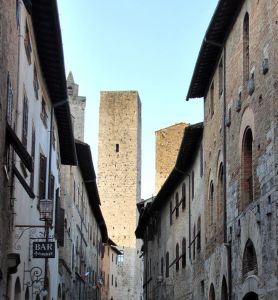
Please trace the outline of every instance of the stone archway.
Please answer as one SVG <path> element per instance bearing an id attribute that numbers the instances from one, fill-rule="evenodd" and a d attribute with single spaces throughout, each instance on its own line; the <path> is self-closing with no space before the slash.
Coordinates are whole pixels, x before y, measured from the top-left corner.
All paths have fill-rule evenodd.
<path id="1" fill-rule="evenodd" d="M 246 294 L 243 298 L 243 300 L 258 300 L 259 298 L 258 299 L 258 294 L 257 294 L 253 292 L 250 292 Z"/>

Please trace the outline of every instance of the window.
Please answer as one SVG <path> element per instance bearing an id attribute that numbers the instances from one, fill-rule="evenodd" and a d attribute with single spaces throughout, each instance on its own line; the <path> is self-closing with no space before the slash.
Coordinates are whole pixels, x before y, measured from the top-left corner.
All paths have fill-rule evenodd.
<path id="1" fill-rule="evenodd" d="M 173 222 L 172 219 L 172 202 L 170 202 L 170 224 L 171 226 Z"/>
<path id="2" fill-rule="evenodd" d="M 119 144 L 116 144 L 116 151 L 118 154 L 119 150 Z"/>
<path id="3" fill-rule="evenodd" d="M 24 97 L 23 103 L 23 107 L 22 130 L 22 143 L 25 148 L 27 148 L 28 129 L 28 99 L 25 94 Z"/>
<path id="4" fill-rule="evenodd" d="M 197 252 L 199 253 L 201 250 L 201 219 L 199 216 L 197 223 L 197 238 L 196 236 L 197 242 Z"/>
<path id="5" fill-rule="evenodd" d="M 209 193 L 209 201 L 210 217 L 210 221 L 211 229 L 212 229 L 214 222 L 214 186 L 213 181 L 210 182 Z"/>
<path id="6" fill-rule="evenodd" d="M 223 91 L 223 83 L 224 79 L 223 68 L 223 62 L 222 58 L 221 58 L 218 69 L 219 81 L 219 98 L 222 95 Z"/>
<path id="7" fill-rule="evenodd" d="M 68 86 L 67 91 L 68 91 L 68 95 L 71 96 L 73 95 L 73 90 L 72 86 Z"/>
<path id="8" fill-rule="evenodd" d="M 13 103 L 13 94 L 12 85 L 9 74 L 8 73 L 7 82 L 7 105 L 6 118 L 8 123 L 12 126 L 12 121 Z"/>
<path id="9" fill-rule="evenodd" d="M 54 196 L 55 180 L 55 176 L 54 178 L 53 174 L 51 174 L 50 179 L 50 181 L 48 189 L 48 198 L 52 200 L 54 200 Z"/>
<path id="10" fill-rule="evenodd" d="M 244 18 L 243 27 L 243 84 L 246 85 L 249 78 L 249 15 L 250 14 L 246 13 Z"/>
<path id="11" fill-rule="evenodd" d="M 178 273 L 179 269 L 179 245 L 177 242 L 176 247 L 176 270 Z"/>
<path id="12" fill-rule="evenodd" d="M 213 116 L 214 112 L 214 83 L 212 82 L 210 89 L 210 107 L 211 117 Z"/>
<path id="13" fill-rule="evenodd" d="M 203 173 L 203 147 L 201 143 L 200 148 L 200 176 L 202 179 Z"/>
<path id="14" fill-rule="evenodd" d="M 186 207 L 186 186 L 184 182 L 182 185 L 182 201 L 181 199 L 182 203 L 182 209 L 183 211 Z"/>
<path id="15" fill-rule="evenodd" d="M 33 161 L 33 165 L 35 161 L 35 149 L 36 139 L 36 135 L 34 126 L 33 124 L 32 131 L 32 141 L 31 152 L 31 156 Z M 32 190 L 34 187 L 34 172 L 35 171 L 31 172 L 30 182 L 30 186 Z"/>
<path id="16" fill-rule="evenodd" d="M 192 171 L 192 201 L 194 198 L 194 171 Z"/>
<path id="17" fill-rule="evenodd" d="M 43 97 L 42 100 L 42 104 L 41 115 L 40 115 L 42 120 L 45 127 L 47 127 L 47 121 L 48 117 L 46 109 L 46 103 Z"/>
<path id="18" fill-rule="evenodd" d="M 220 222 L 221 220 L 223 215 L 224 199 L 224 193 L 223 176 L 223 165 L 221 162 L 219 169 L 218 176 L 217 193 L 217 217 Z"/>
<path id="19" fill-rule="evenodd" d="M 186 264 L 186 240 L 187 239 L 183 238 L 182 243 L 182 268 L 185 268 Z"/>
<path id="20" fill-rule="evenodd" d="M 26 21 L 25 30 L 25 35 L 24 42 L 26 53 L 27 59 L 29 64 L 31 64 L 31 54 L 32 50 L 30 37 L 29 30 L 27 22 Z"/>
<path id="21" fill-rule="evenodd" d="M 177 191 L 175 196 L 176 204 L 176 218 L 180 217 L 179 216 L 179 195 Z"/>
<path id="22" fill-rule="evenodd" d="M 256 252 L 254 246 L 251 240 L 249 239 L 246 244 L 243 256 L 243 260 L 242 273 L 243 281 L 247 277 L 249 272 L 253 272 L 256 276 L 258 274 L 258 270 Z"/>
<path id="23" fill-rule="evenodd" d="M 20 22 L 20 7 L 19 0 L 16 0 L 16 16 L 17 28 L 19 28 Z"/>
<path id="24" fill-rule="evenodd" d="M 242 145 L 241 166 L 241 205 L 242 209 L 243 209 L 249 205 L 253 200 L 253 168 L 252 164 L 253 148 L 253 136 L 250 127 L 247 127 L 244 134 L 243 139 Z"/>
<path id="25" fill-rule="evenodd" d="M 164 274 L 164 260 L 162 256 L 161 261 L 161 276 L 165 275 Z"/>
<path id="26" fill-rule="evenodd" d="M 113 283 L 114 279 L 113 275 L 112 273 L 111 282 L 112 287 L 113 285 L 114 281 Z"/>
<path id="27" fill-rule="evenodd" d="M 33 77 L 34 75 L 33 82 L 34 90 L 36 99 L 38 99 L 38 95 L 39 85 L 37 74 L 36 68 L 34 65 L 34 72 Z"/>
<path id="28" fill-rule="evenodd" d="M 46 157 L 42 154 L 40 154 L 40 163 L 39 180 L 39 199 L 43 199 L 45 198 L 46 186 L 46 169 L 47 161 Z"/>
<path id="29" fill-rule="evenodd" d="M 169 254 L 167 251 L 166 256 L 166 278 L 170 277 L 169 276 Z"/>
<path id="30" fill-rule="evenodd" d="M 193 260 L 195 260 L 195 247 L 196 233 L 195 225 L 194 223 L 193 232 Z"/>

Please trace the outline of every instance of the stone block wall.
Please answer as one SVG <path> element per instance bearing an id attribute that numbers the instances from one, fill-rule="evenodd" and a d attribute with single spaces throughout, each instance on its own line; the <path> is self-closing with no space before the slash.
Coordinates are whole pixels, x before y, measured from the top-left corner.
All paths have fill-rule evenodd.
<path id="1" fill-rule="evenodd" d="M 138 261 L 135 235 L 136 223 L 136 205 L 141 198 L 141 104 L 139 96 L 136 91 L 105 91 L 101 93 L 99 116 L 98 180 L 98 185 L 101 202 L 101 206 L 108 230 L 109 236 L 119 247 L 123 251 L 124 257 L 122 268 L 119 272 L 118 285 L 122 292 L 120 299 L 140 299 L 140 293 L 141 287 L 136 279 L 140 277 L 137 266 Z"/>
<path id="2" fill-rule="evenodd" d="M 161 187 L 172 170 L 175 164 L 181 143 L 185 127 L 190 124 L 184 123 L 177 123 L 177 124 L 155 131 L 156 141 L 156 153 L 155 160 L 156 158 L 155 167 L 155 194 L 159 191 Z"/>

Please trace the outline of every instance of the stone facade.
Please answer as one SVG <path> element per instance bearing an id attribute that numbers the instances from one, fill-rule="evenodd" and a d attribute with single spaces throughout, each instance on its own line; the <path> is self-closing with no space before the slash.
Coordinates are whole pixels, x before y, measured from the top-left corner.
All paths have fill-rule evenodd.
<path id="1" fill-rule="evenodd" d="M 135 91 L 122 91 L 117 92 L 101 92 L 99 119 L 98 179 L 98 184 L 103 212 L 107 225 L 110 238 L 122 249 L 124 256 L 122 275 L 118 278 L 122 294 L 119 299 L 139 299 L 141 287 L 137 285 L 140 274 L 137 269 L 137 259 L 138 255 L 136 249 L 137 245 L 134 233 L 136 226 L 136 203 L 140 201 L 141 181 L 141 105 L 138 93 Z"/>
<path id="2" fill-rule="evenodd" d="M 158 193 L 161 187 L 172 170 L 172 169 L 175 164 L 177 156 L 180 146 L 184 131 L 184 128 L 189 125 L 185 123 L 178 123 L 168 127 L 155 131 L 156 143 L 155 168 L 155 193 Z"/>
<path id="3" fill-rule="evenodd" d="M 233 299 L 237 300 L 276 299 L 278 294 L 277 253 L 278 246 L 277 235 L 278 220 L 277 215 L 277 93 L 277 55 L 278 39 L 276 34 L 278 1 L 234 1 L 220 0 L 205 37 L 194 72 L 187 99 L 204 97 L 204 126 L 202 142 L 200 150 L 204 168 L 203 178 L 200 182 L 203 192 L 202 220 L 204 224 L 201 241 L 201 251 L 195 262 L 191 260 L 185 268 L 190 271 L 191 277 L 185 277 L 183 290 L 186 294 L 183 299 Z M 153 203 L 149 208 L 150 214 L 142 214 L 137 230 L 140 236 L 148 237 L 149 225 L 156 214 L 152 214 L 155 207 Z M 144 253 L 145 257 L 149 257 L 156 246 L 145 240 Z M 174 188 L 169 189 L 169 195 L 180 183 L 174 180 Z M 174 290 L 179 290 L 179 281 L 175 281 Z M 170 296 L 174 299 L 179 299 L 175 291 Z M 169 239 L 172 232 L 168 232 Z M 192 212 L 191 218 L 196 214 Z"/>
<path id="4" fill-rule="evenodd" d="M 5 146 L 6 130 L 6 120 L 8 99 L 11 100 L 10 122 L 11 126 L 14 126 L 16 119 L 17 90 L 18 68 L 18 34 L 19 32 L 17 24 L 16 0 L 12 1 L 0 1 L 0 38 L 1 42 L 0 47 L 0 113 L 0 155 L 1 159 L 0 178 L 0 192 L 2 201 L 0 201 L 0 286 L 0 299 L 6 299 L 7 275 L 7 256 L 10 245 L 10 240 L 6 237 L 11 235 L 12 225 L 11 221 L 12 213 L 11 215 L 12 210 L 8 186 L 11 186 L 11 168 L 7 159 Z"/>

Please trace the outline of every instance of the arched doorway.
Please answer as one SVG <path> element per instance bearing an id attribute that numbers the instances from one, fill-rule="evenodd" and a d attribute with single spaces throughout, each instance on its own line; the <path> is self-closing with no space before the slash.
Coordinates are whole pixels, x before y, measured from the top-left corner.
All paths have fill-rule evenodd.
<path id="1" fill-rule="evenodd" d="M 21 286 L 19 277 L 17 277 L 15 284 L 14 299 L 15 300 L 20 300 L 21 296 Z"/>
<path id="2" fill-rule="evenodd" d="M 243 299 L 244 300 L 258 300 L 258 295 L 256 293 L 252 292 L 251 292 L 247 294 L 246 294 Z"/>
<path id="3" fill-rule="evenodd" d="M 255 249 L 253 243 L 249 238 L 248 241 L 246 243 L 243 256 L 242 275 L 243 280 L 245 280 L 250 272 L 251 272 L 256 275 L 258 274 L 257 258 Z"/>
<path id="4" fill-rule="evenodd" d="M 222 281 L 221 294 L 221 300 L 228 300 L 228 291 L 227 284 L 225 276 L 224 276 Z"/>
<path id="5" fill-rule="evenodd" d="M 214 286 L 215 285 L 211 284 L 209 292 L 209 300 L 215 300 L 215 291 Z"/>

